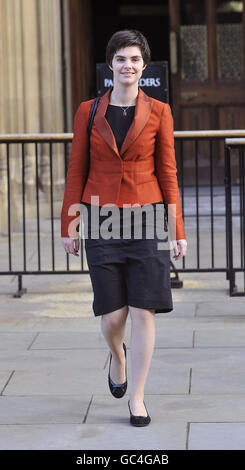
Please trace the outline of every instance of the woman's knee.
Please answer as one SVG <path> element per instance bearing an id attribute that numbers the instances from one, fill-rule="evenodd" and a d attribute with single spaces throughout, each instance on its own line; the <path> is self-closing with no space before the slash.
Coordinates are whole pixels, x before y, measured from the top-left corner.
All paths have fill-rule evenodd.
<path id="1" fill-rule="evenodd" d="M 129 310 L 127 305 L 126 305 L 121 308 L 112 312 L 105 314 L 101 316 L 101 321 L 106 324 L 109 328 L 113 330 L 118 328 L 122 326 L 125 322 L 127 318 L 128 312 Z"/>
<path id="2" fill-rule="evenodd" d="M 135 320 L 146 321 L 155 314 L 155 309 L 146 309 L 135 307 L 128 305 L 131 318 L 131 320 Z"/>

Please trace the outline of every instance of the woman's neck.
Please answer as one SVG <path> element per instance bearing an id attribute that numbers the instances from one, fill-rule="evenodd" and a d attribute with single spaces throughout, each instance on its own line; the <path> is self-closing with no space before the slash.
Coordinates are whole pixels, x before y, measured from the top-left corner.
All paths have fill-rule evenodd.
<path id="1" fill-rule="evenodd" d="M 136 103 L 136 101 L 138 93 L 138 84 L 135 85 L 137 86 L 133 85 L 132 87 L 117 87 L 115 84 L 110 94 L 110 104 L 112 104 L 122 106 L 134 106 Z"/>

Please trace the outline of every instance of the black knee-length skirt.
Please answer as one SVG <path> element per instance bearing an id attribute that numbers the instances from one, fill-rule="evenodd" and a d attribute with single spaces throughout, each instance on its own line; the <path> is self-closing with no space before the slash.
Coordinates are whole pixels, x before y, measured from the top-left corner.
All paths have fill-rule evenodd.
<path id="1" fill-rule="evenodd" d="M 170 252 L 165 222 L 165 210 L 162 202 L 137 207 L 133 209 L 127 208 L 119 208 L 119 217 L 112 219 L 112 212 L 102 216 L 101 207 L 97 206 L 91 218 L 91 205 L 87 203 L 82 203 L 83 223 L 86 257 L 94 295 L 93 304 L 94 315 L 98 316 L 115 311 L 126 305 L 147 309 L 154 309 L 156 313 L 173 311 L 173 305 L 171 289 L 170 266 Z M 114 239 L 110 234 L 113 230 Z"/>

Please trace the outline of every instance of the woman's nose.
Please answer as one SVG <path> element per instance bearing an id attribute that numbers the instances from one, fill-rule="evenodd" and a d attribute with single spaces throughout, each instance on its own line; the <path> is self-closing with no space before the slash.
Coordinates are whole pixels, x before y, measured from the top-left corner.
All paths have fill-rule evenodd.
<path id="1" fill-rule="evenodd" d="M 124 63 L 124 68 L 127 69 L 129 68 L 130 70 L 132 65 L 129 59 L 127 62 L 127 59 Z"/>

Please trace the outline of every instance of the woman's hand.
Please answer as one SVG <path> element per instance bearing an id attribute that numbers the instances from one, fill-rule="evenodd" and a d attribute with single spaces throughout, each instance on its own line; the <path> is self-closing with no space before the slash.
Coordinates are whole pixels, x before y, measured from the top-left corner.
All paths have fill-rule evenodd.
<path id="1" fill-rule="evenodd" d="M 62 237 L 61 240 L 64 248 L 67 253 L 72 254 L 76 256 L 79 256 L 78 252 L 79 250 L 80 242 L 79 238 Z"/>
<path id="2" fill-rule="evenodd" d="M 178 240 L 172 240 L 173 248 L 175 254 L 173 256 L 174 259 L 177 260 L 181 258 L 181 257 L 186 255 L 187 245 L 187 241 L 184 239 L 180 239 Z"/>

